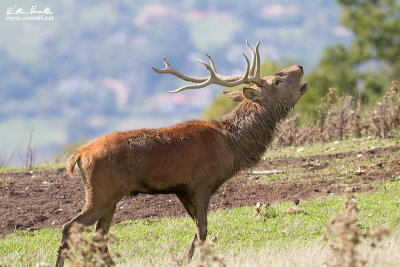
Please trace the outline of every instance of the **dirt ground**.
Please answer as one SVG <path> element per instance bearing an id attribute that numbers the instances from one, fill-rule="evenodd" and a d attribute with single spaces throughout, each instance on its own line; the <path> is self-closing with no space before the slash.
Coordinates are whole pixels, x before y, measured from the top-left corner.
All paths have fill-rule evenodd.
<path id="1" fill-rule="evenodd" d="M 357 158 L 357 152 L 348 152 L 331 155 L 324 155 L 294 158 L 282 158 L 262 161 L 256 169 L 261 170 L 286 169 L 296 166 L 301 166 L 303 174 L 309 175 L 310 179 L 302 179 L 298 180 L 286 179 L 284 173 L 281 178 L 269 182 L 247 173 L 241 173 L 223 185 L 212 198 L 210 205 L 210 210 L 225 209 L 236 207 L 254 205 L 258 202 L 271 204 L 277 202 L 306 200 L 329 194 L 342 194 L 346 188 L 351 188 L 355 191 L 367 191 L 374 190 L 374 187 L 359 186 L 360 181 L 370 184 L 383 182 L 389 177 L 400 178 L 400 165 L 398 161 L 385 162 L 385 167 L 379 166 L 371 173 L 354 175 L 358 179 L 348 179 L 339 183 L 334 179 L 329 179 L 316 172 L 329 166 L 326 162 L 335 159 Z M 4 173 L 0 174 L 0 237 L 21 230 L 33 230 L 45 227 L 60 227 L 64 223 L 78 214 L 84 202 L 84 191 L 81 180 L 77 175 L 71 178 L 64 168 L 53 170 L 39 170 L 31 172 Z M 113 222 L 145 218 L 188 216 L 183 207 L 175 195 L 148 195 L 140 194 L 133 197 L 125 198 L 118 203 Z M 365 157 L 386 158 L 394 152 L 400 151 L 400 147 L 391 147 L 383 149 L 379 148 L 365 152 Z"/>

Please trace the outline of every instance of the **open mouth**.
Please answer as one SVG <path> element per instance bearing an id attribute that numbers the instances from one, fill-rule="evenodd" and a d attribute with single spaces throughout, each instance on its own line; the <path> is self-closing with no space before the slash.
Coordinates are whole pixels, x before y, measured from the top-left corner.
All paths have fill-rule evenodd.
<path id="1" fill-rule="evenodd" d="M 302 95 L 306 93 L 308 91 L 309 87 L 308 83 L 306 82 L 307 83 L 303 83 L 300 89 Z"/>

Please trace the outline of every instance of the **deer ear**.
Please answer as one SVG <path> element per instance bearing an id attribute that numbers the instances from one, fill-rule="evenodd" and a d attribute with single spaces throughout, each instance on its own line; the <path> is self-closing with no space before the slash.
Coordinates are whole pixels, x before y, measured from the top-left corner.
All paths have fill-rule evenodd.
<path id="1" fill-rule="evenodd" d="M 259 90 L 251 88 L 245 88 L 247 87 L 243 88 L 243 93 L 244 97 L 245 97 L 250 100 L 255 101 L 260 100 L 262 98 L 262 94 Z"/>
<path id="2" fill-rule="evenodd" d="M 240 102 L 245 98 L 242 91 L 234 91 L 230 92 L 223 92 L 224 95 L 230 99 L 236 102 Z"/>

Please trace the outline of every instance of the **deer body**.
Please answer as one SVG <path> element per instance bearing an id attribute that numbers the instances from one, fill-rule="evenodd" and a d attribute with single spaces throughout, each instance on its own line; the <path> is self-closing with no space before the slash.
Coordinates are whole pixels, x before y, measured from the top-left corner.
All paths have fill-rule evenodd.
<path id="1" fill-rule="evenodd" d="M 101 137 L 79 148 L 75 153 L 74 158 L 81 161 L 83 169 L 91 171 L 87 182 L 95 186 L 96 182 L 104 177 L 113 177 L 113 181 L 117 186 L 115 198 L 120 198 L 126 195 L 134 193 L 177 193 L 176 191 L 186 190 L 185 187 L 196 187 L 210 182 L 208 178 L 212 173 L 220 179 L 227 175 L 225 170 L 231 169 L 234 164 L 232 146 L 225 133 L 212 124 L 197 122 L 190 122 L 166 128 L 138 130 L 115 133 Z M 75 162 L 71 161 L 69 169 L 72 174 Z M 104 187 L 98 190 L 105 190 Z"/>
<path id="2" fill-rule="evenodd" d="M 195 240 L 205 240 L 207 233 L 207 212 L 210 198 L 224 182 L 241 170 L 255 165 L 265 151 L 272 138 L 277 125 L 288 113 L 300 97 L 308 88 L 308 84 L 300 84 L 303 73 L 302 67 L 295 65 L 272 76 L 259 78 L 259 66 L 254 70 L 255 65 L 259 65 L 258 43 L 256 47 L 258 57 L 254 61 L 255 52 L 248 46 L 253 56 L 253 67 L 248 66 L 243 77 L 226 77 L 216 74 L 214 65 L 210 57 L 211 66 L 203 62 L 210 71 L 210 77 L 226 85 L 230 83 L 236 85 L 238 80 L 251 83 L 251 87 L 225 94 L 226 96 L 239 103 L 233 111 L 220 120 L 211 122 L 192 121 L 165 128 L 135 130 L 115 133 L 98 138 L 77 149 L 68 161 L 67 170 L 72 176 L 76 165 L 85 185 L 85 204 L 80 214 L 63 226 L 63 234 L 56 266 L 63 266 L 63 258 L 60 251 L 68 247 L 66 242 L 72 222 L 78 222 L 87 226 L 97 222 L 96 229 L 107 235 L 117 202 L 123 197 L 140 193 L 153 194 L 176 194 L 196 224 L 196 232 L 187 253 L 188 260 L 193 256 Z M 210 80 L 198 79 L 185 76 L 171 68 L 164 58 L 166 69 L 155 71 L 175 74 L 180 78 L 202 84 L 183 87 L 175 91 L 200 88 L 209 84 Z"/>

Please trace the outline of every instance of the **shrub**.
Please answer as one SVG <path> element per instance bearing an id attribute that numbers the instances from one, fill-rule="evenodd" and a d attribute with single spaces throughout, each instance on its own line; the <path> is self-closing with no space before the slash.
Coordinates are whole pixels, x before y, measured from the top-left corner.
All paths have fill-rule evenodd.
<path id="1" fill-rule="evenodd" d="M 400 94 L 398 90 L 398 82 L 394 79 L 392 79 L 391 89 L 387 91 L 383 97 L 376 102 L 372 110 L 368 111 L 362 107 L 361 100 L 349 95 L 340 97 L 336 96 L 336 89 L 331 88 L 326 96 L 321 99 L 321 104 L 317 107 L 316 118 L 313 120 L 306 121 L 299 126 L 297 122 L 297 115 L 286 120 L 281 123 L 278 128 L 277 134 L 272 144 L 273 147 L 277 147 L 291 145 L 295 146 L 317 142 L 323 142 L 335 140 L 340 140 L 348 137 L 377 136 L 381 138 L 388 138 L 400 130 Z"/>

